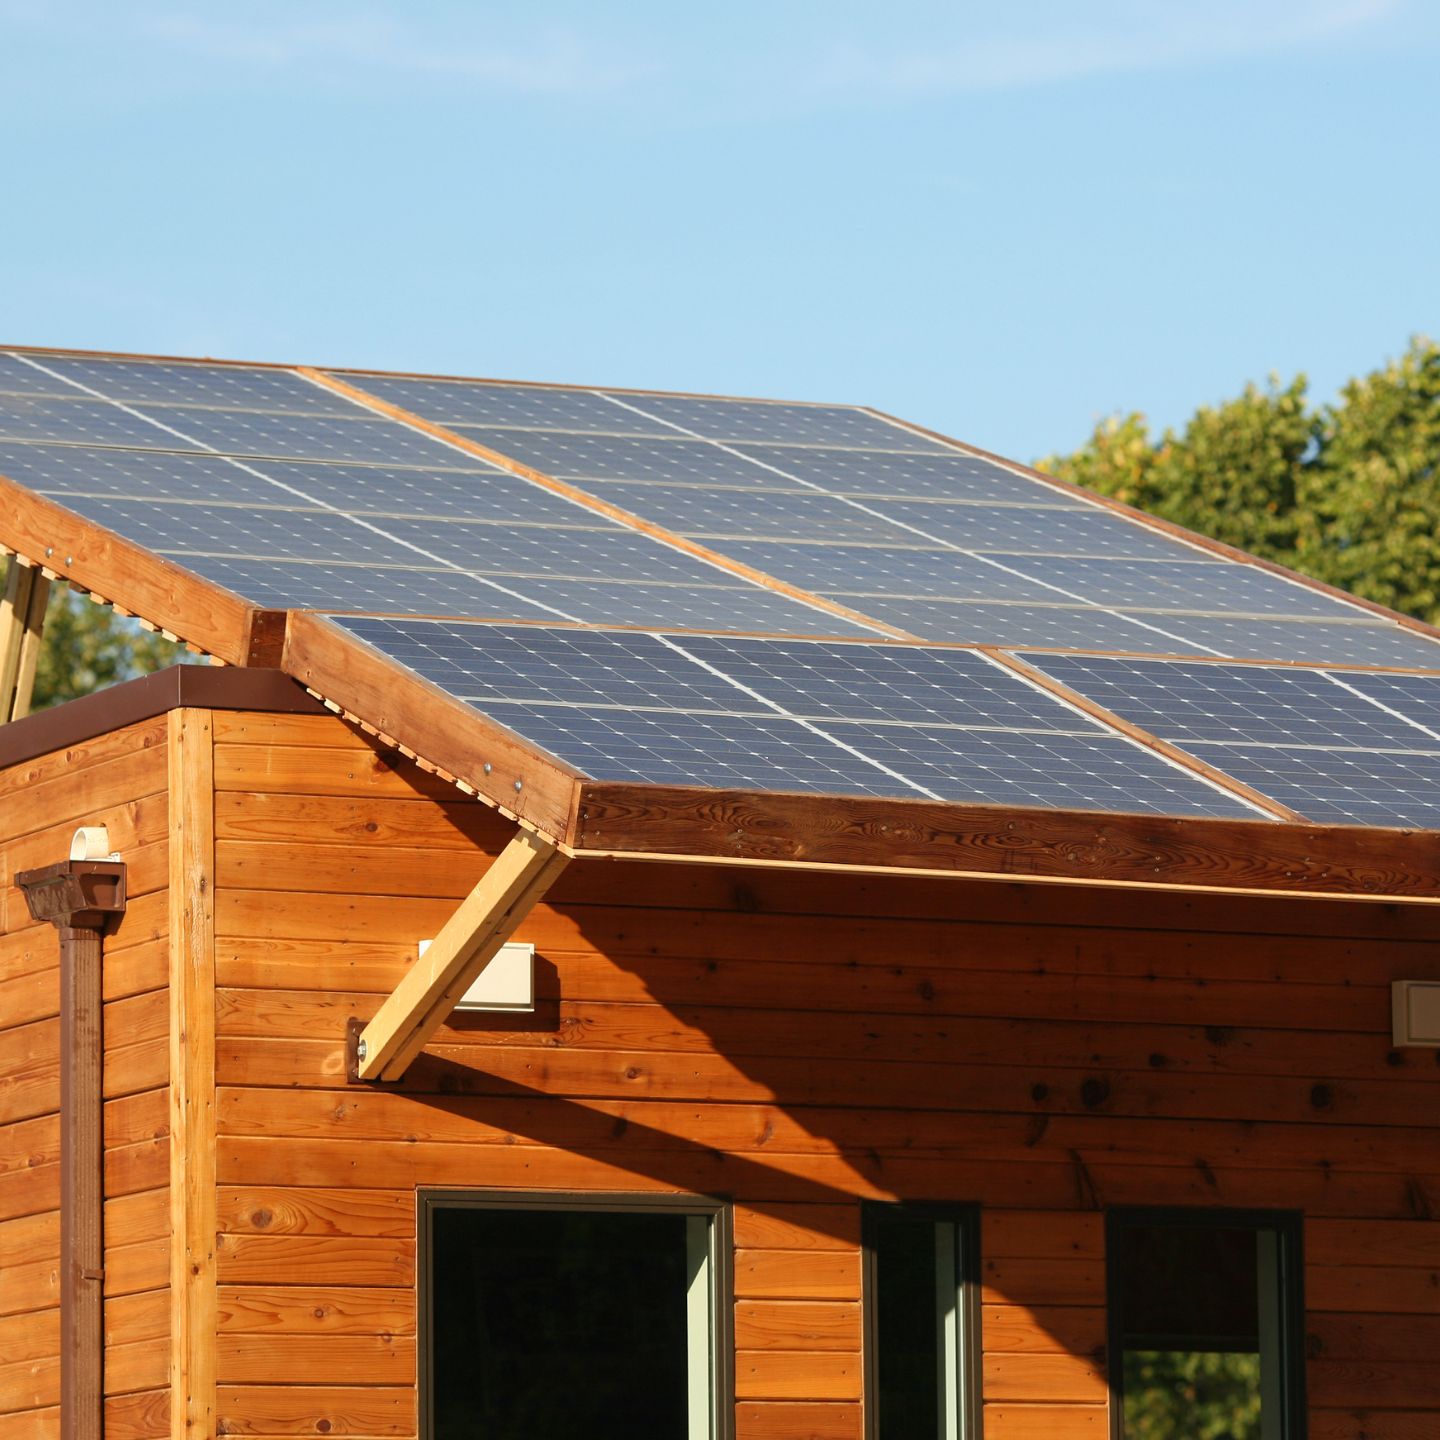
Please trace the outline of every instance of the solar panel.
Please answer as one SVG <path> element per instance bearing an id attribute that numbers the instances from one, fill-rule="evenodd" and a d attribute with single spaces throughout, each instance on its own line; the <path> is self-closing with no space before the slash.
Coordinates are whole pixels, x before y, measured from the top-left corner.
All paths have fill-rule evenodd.
<path id="1" fill-rule="evenodd" d="M 910 430 L 851 407 L 650 394 L 628 394 L 615 397 L 643 414 L 656 417 L 701 436 L 723 442 L 747 440 L 809 445 L 832 445 L 847 448 L 950 453 L 948 447 Z"/>
<path id="2" fill-rule="evenodd" d="M 0 394 L 41 395 L 65 395 L 74 393 L 71 387 L 59 381 L 12 355 L 0 353 Z"/>
<path id="3" fill-rule="evenodd" d="M 96 357 L 35 356 L 37 363 L 64 378 L 45 382 L 61 394 L 68 390 L 67 381 L 99 391 L 108 398 L 128 404 L 179 404 L 218 407 L 235 407 L 314 414 L 344 415 L 354 413 L 354 404 L 292 372 L 276 368 L 177 362 L 110 360 Z"/>
<path id="4" fill-rule="evenodd" d="M 158 429 L 144 420 L 105 402 L 83 398 L 34 398 L 0 394 L 0 439 L 66 441 L 84 444 L 111 445 L 163 450 L 195 451 L 201 447 Z"/>
<path id="5" fill-rule="evenodd" d="M 1370 697 L 1375 704 L 1382 705 L 1404 717 L 1413 724 L 1440 735 L 1440 675 L 1413 675 L 1346 672 L 1336 672 L 1336 679 Z"/>
<path id="6" fill-rule="evenodd" d="M 803 490 L 805 486 L 778 478 L 749 461 L 708 442 L 681 437 L 648 439 L 456 426 L 452 428 L 477 443 L 554 477 L 568 479 L 654 480 L 668 483 L 737 484 Z"/>
<path id="7" fill-rule="evenodd" d="M 1292 622 L 1216 617 L 1166 615 L 1146 617 L 1185 639 L 1233 658 L 1280 659 L 1322 664 L 1398 666 L 1412 668 L 1440 668 L 1440 643 L 1377 617 L 1373 622 L 1344 623 Z"/>
<path id="8" fill-rule="evenodd" d="M 1173 814 L 1249 815 L 1248 807 L 1131 743 L 1104 732 L 1087 718 L 973 655 L 885 646 L 788 643 L 764 639 L 600 635 L 558 630 L 509 631 L 502 627 L 349 619 L 337 624 L 595 778 L 719 785 L 763 783 L 770 788 L 930 797 L 1099 809 L 1130 808 Z"/>
<path id="9" fill-rule="evenodd" d="M 1049 675 L 1129 721 L 1179 744 L 1194 741 L 1416 749 L 1440 748 L 1434 739 L 1332 680 L 1326 672 L 1299 668 L 1131 660 L 1107 656 L 1029 655 L 1025 658 Z M 1349 674 L 1340 677 L 1353 684 Z"/>
<path id="10" fill-rule="evenodd" d="M 954 452 L 901 454 L 837 449 L 810 450 L 743 443 L 733 447 L 760 465 L 770 466 L 828 492 L 869 498 L 1004 501 L 1082 506 L 1086 503 L 1079 495 L 1031 479 L 977 457 Z"/>
<path id="11" fill-rule="evenodd" d="M 576 432 L 674 434 L 672 427 L 623 408 L 603 396 L 585 389 L 370 375 L 337 374 L 337 378 L 418 415 L 444 425 L 514 426 Z"/>
<path id="12" fill-rule="evenodd" d="M 1157 560 L 1137 561 L 1085 558 L 1013 556 L 1006 561 L 1011 567 L 1072 591 L 1091 603 L 1109 606 L 1188 611 L 1230 611 L 1252 616 L 1273 615 L 1331 617 L 1343 620 L 1366 618 L 1356 607 L 1256 567 L 1218 559 L 1211 563 Z"/>
<path id="13" fill-rule="evenodd" d="M 689 536 L 798 538 L 870 540 L 877 531 L 892 530 L 897 543 L 907 543 L 908 535 L 842 500 L 801 491 L 737 486 L 731 487 L 590 481 L 590 493 L 672 531 Z"/>
<path id="14" fill-rule="evenodd" d="M 0 442 L 0 473 L 36 492 L 61 498 L 71 495 L 111 496 L 118 499 L 251 500 L 264 504 L 285 497 L 275 486 L 221 459 L 202 454 L 113 449 L 74 445 Z"/>

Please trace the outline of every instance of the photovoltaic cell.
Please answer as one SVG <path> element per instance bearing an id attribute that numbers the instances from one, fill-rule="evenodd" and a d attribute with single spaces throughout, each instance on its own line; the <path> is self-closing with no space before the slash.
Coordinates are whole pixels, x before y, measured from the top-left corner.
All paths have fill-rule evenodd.
<path id="1" fill-rule="evenodd" d="M 32 398 L 0 394 L 0 438 L 70 442 L 81 444 L 126 446 L 162 450 L 194 451 L 199 447 L 161 431 L 141 419 L 102 401 L 87 399 Z"/>
<path id="2" fill-rule="evenodd" d="M 1231 658 L 1278 659 L 1324 664 L 1393 666 L 1440 669 L 1440 643 L 1382 619 L 1357 623 L 1294 622 L 1167 615 L 1145 617 L 1182 637 Z"/>
<path id="3" fill-rule="evenodd" d="M 66 395 L 75 393 L 70 387 L 10 354 L 0 353 L 0 394 L 41 395 Z"/>
<path id="4" fill-rule="evenodd" d="M 644 394 L 618 397 L 646 414 L 671 422 L 706 438 L 724 442 L 745 440 L 887 450 L 949 453 L 947 447 L 900 426 L 889 423 L 851 407 Z"/>
<path id="5" fill-rule="evenodd" d="M 1440 736 L 1440 675 L 1410 675 L 1336 671 L 1337 679 L 1371 697 L 1373 701 L 1399 713 L 1415 724 Z"/>
<path id="6" fill-rule="evenodd" d="M 515 426 L 575 432 L 674 434 L 673 428 L 624 408 L 591 391 L 581 389 L 366 375 L 336 374 L 339 379 L 424 418 L 443 425 Z"/>
<path id="7" fill-rule="evenodd" d="M 755 460 L 834 493 L 881 499 L 916 499 L 988 501 L 1084 505 L 1080 496 L 1026 477 L 979 458 L 955 452 L 902 454 L 831 449 L 813 450 L 746 444 L 733 447 Z"/>
<path id="8" fill-rule="evenodd" d="M 906 533 L 839 499 L 807 492 L 740 487 L 729 488 L 591 481 L 590 492 L 649 521 L 688 536 L 724 537 L 728 536 L 868 540 L 874 539 L 877 531 L 891 533 L 900 545 L 908 540 Z"/>
<path id="9" fill-rule="evenodd" d="M 359 413 L 355 404 L 285 369 L 180 362 L 174 363 L 40 355 L 37 362 L 68 380 L 98 391 L 110 399 L 133 405 L 149 403 L 248 408 L 315 414 L 344 415 Z M 62 393 L 69 387 L 32 371 Z"/>
<path id="10" fill-rule="evenodd" d="M 1006 562 L 1014 568 L 1081 595 L 1087 602 L 1107 606 L 1188 611 L 1228 611 L 1251 615 L 1282 615 L 1364 619 L 1364 612 L 1334 598 L 1254 567 L 1222 560 L 1211 563 L 1085 559 L 1014 555 Z"/>
<path id="11" fill-rule="evenodd" d="M 1325 672 L 1296 668 L 1131 660 L 1106 656 L 1029 655 L 1026 660 L 1073 690 L 1147 730 L 1179 744 L 1193 741 L 1412 749 L 1440 749 L 1440 743 L 1331 680 Z"/>
<path id="12" fill-rule="evenodd" d="M 83 446 L 0 442 L 0 474 L 41 494 L 52 496 L 69 506 L 68 495 L 109 496 L 118 499 L 244 501 L 271 503 L 288 498 L 277 488 L 221 459 L 200 454 L 112 449 Z"/>
<path id="13" fill-rule="evenodd" d="M 755 465 L 708 442 L 682 438 L 632 438 L 456 426 L 448 427 L 487 447 L 553 477 L 576 479 L 651 480 L 669 483 L 734 484 L 804 490 L 796 481 L 788 483 Z"/>
<path id="14" fill-rule="evenodd" d="M 1310 819 L 1319 823 L 1440 829 L 1440 753 L 1339 750 L 1241 746 L 1206 747 L 1205 759 Z"/>
<path id="15" fill-rule="evenodd" d="M 983 644 L 1006 648 L 1030 646 L 1119 651 L 1150 654 L 1185 654 L 1188 644 L 1104 610 L 1052 605 L 970 603 L 910 598 L 854 597 L 834 593 L 833 597 L 874 618 L 928 641 L 962 644 Z"/>

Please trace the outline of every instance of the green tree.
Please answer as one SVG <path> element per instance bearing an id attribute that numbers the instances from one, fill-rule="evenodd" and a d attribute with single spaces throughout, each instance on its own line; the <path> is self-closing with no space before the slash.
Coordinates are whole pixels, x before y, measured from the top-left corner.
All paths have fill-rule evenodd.
<path id="1" fill-rule="evenodd" d="M 52 587 L 31 707 L 36 711 L 109 685 L 195 658 L 188 651 L 122 616 L 59 583 Z"/>
<path id="2" fill-rule="evenodd" d="M 1039 466 L 1058 476 L 1426 620 L 1440 621 L 1440 345 L 1416 338 L 1402 357 L 1345 386 L 1337 403 L 1311 408 L 1303 375 L 1284 385 L 1273 377 L 1265 389 L 1250 384 L 1239 397 L 1198 410 L 1182 430 L 1153 437 L 1144 417 L 1136 412 L 1105 420 L 1072 455 L 1046 457 Z"/>

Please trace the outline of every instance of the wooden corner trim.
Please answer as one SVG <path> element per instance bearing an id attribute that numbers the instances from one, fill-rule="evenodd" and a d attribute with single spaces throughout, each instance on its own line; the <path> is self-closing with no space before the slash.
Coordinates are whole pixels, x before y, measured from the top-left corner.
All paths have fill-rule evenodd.
<path id="1" fill-rule="evenodd" d="M 232 665 L 275 664 L 279 648 L 277 634 L 283 627 L 283 613 L 265 610 L 242 597 L 0 475 L 0 548 L 18 555 L 41 572 L 64 580 Z"/>
<path id="2" fill-rule="evenodd" d="M 941 802 L 727 791 L 587 781 L 582 784 L 574 847 L 577 858 L 651 859 L 728 864 L 817 867 L 852 872 L 928 875 L 1164 889 L 1322 896 L 1377 900 L 1440 901 L 1440 833 L 1352 826 L 1322 826 L 1264 820 L 1236 820 L 972 806 Z"/>
<path id="3" fill-rule="evenodd" d="M 580 772 L 542 751 L 522 737 L 395 662 L 318 614 L 293 612 L 290 619 L 282 664 L 285 672 L 370 733 L 431 768 L 495 808 L 557 842 L 568 839 Z"/>
<path id="4" fill-rule="evenodd" d="M 756 585 L 894 639 L 917 641 L 913 634 L 774 577 L 569 484 L 381 398 L 349 382 L 308 367 L 299 367 L 296 373 L 383 416 L 445 442 L 461 450 L 565 498 L 591 511 Z"/>

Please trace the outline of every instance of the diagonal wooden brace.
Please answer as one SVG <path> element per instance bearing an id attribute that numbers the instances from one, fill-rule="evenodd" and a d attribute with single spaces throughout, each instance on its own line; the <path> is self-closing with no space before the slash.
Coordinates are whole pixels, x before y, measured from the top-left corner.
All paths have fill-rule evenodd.
<path id="1" fill-rule="evenodd" d="M 504 944 L 568 863 L 571 855 L 560 846 L 526 829 L 516 834 L 367 1025 L 358 1031 L 353 1022 L 348 1043 L 350 1078 L 362 1082 L 396 1081 L 401 1077 L 474 980 Z"/>
<path id="2" fill-rule="evenodd" d="M 51 583 L 39 570 L 21 563 L 18 557 L 11 557 L 4 594 L 0 602 L 0 724 L 24 717 L 29 712 Z"/>

